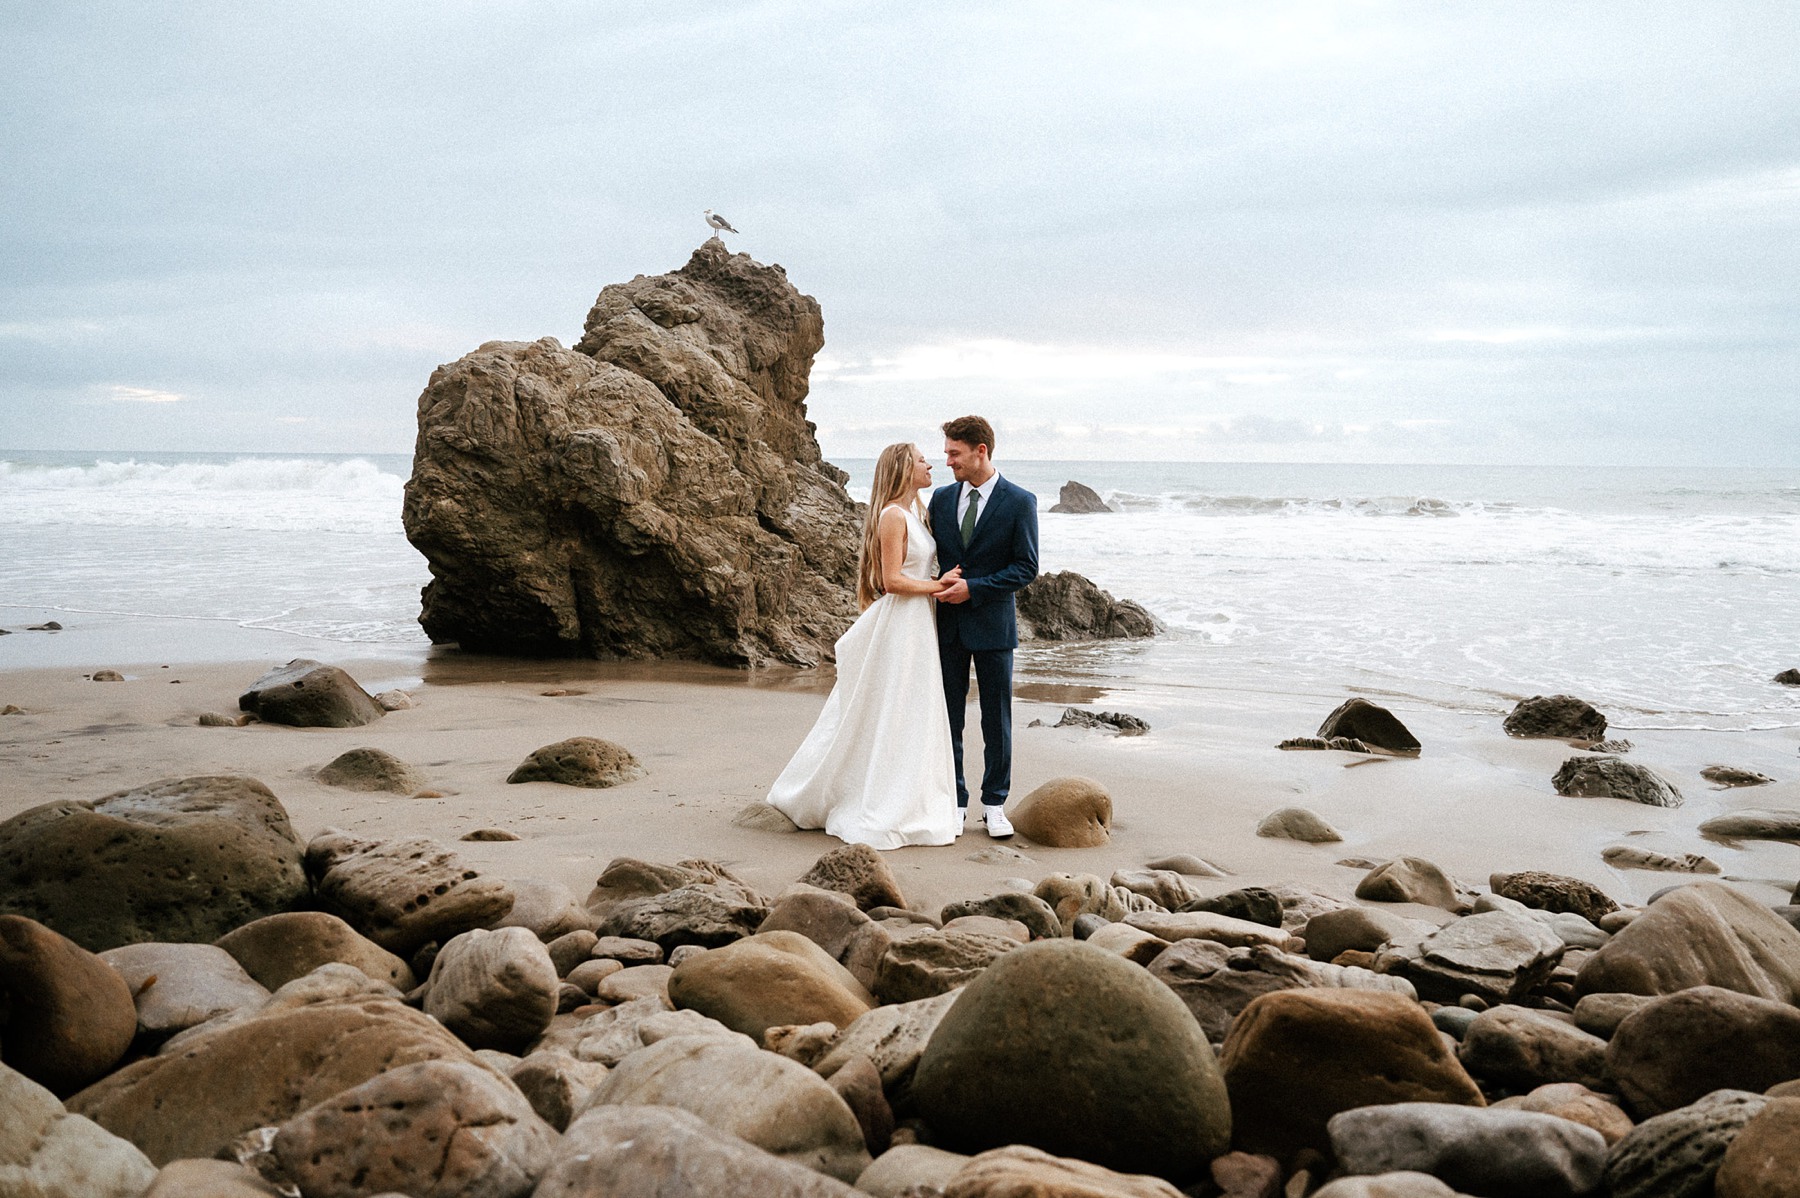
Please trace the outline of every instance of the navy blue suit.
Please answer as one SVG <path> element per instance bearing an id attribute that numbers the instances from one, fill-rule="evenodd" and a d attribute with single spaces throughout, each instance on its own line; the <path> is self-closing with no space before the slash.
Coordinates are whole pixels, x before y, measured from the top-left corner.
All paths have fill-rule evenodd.
<path id="1" fill-rule="evenodd" d="M 968 545 L 963 544 L 957 515 L 963 483 L 938 488 L 928 506 L 938 550 L 938 565 L 943 573 L 960 565 L 971 596 L 962 604 L 938 603 L 936 616 L 947 710 L 951 730 L 959 805 L 967 806 L 968 792 L 963 769 L 963 738 L 970 666 L 974 666 L 978 687 L 985 761 L 980 797 L 985 805 L 1004 804 L 1010 790 L 1013 651 L 1019 643 L 1014 594 L 1038 574 L 1038 527 L 1035 495 L 1001 477 L 979 516 Z"/>

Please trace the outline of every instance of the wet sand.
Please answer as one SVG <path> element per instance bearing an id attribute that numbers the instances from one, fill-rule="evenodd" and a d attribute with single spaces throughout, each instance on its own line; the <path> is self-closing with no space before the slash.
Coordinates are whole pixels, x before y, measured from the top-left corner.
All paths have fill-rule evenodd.
<path id="1" fill-rule="evenodd" d="M 353 647 L 261 633 L 235 643 L 244 660 L 220 660 L 219 646 L 176 659 L 129 660 L 133 629 L 100 620 L 61 633 L 0 637 L 0 703 L 25 709 L 0 718 L 0 819 L 53 799 L 90 799 L 161 778 L 210 773 L 248 773 L 283 800 L 302 839 L 330 825 L 369 835 L 425 834 L 451 841 L 476 828 L 505 827 L 523 840 L 459 845 L 475 863 L 502 876 L 560 881 L 581 897 L 611 857 L 717 859 L 760 887 L 777 892 L 837 842 L 821 832 L 775 833 L 735 828 L 731 817 L 761 797 L 819 712 L 831 671 L 734 671 L 681 663 L 631 664 L 493 659 L 409 649 L 357 654 Z M 977 829 L 951 846 L 898 849 L 887 857 L 913 904 L 927 909 L 1057 871 L 1105 874 L 1174 853 L 1197 853 L 1231 875 L 1200 883 L 1209 894 L 1253 884 L 1292 883 L 1348 899 L 1364 871 L 1336 862 L 1413 855 L 1433 860 L 1463 883 L 1484 888 L 1490 872 L 1537 868 L 1587 878 L 1629 903 L 1689 875 L 1613 869 L 1599 855 L 1610 843 L 1708 855 L 1764 902 L 1784 902 L 1800 871 L 1800 845 L 1709 843 L 1693 829 L 1727 810 L 1800 807 L 1800 729 L 1747 732 L 1630 731 L 1631 759 L 1660 769 L 1688 798 L 1679 810 L 1554 794 L 1549 778 L 1572 750 L 1561 741 L 1516 741 L 1501 732 L 1499 713 L 1454 711 L 1380 695 L 1426 746 L 1419 760 L 1275 750 L 1278 740 L 1307 733 L 1350 692 L 1230 691 L 1195 685 L 1121 686 L 1094 675 L 1078 653 L 1028 656 L 1015 703 L 1015 799 L 1052 777 L 1079 773 L 1104 783 L 1116 804 L 1112 843 L 1088 850 L 1042 848 L 1017 837 L 1002 852 Z M 268 667 L 303 654 L 346 667 L 369 691 L 405 687 L 418 704 L 355 730 L 197 726 L 201 712 L 235 712 L 238 694 Z M 614 739 L 639 756 L 648 776 L 608 791 L 504 780 L 531 749 L 577 734 Z M 418 799 L 322 786 L 311 772 L 348 748 L 377 746 L 419 767 L 443 797 Z M 1290 804 L 1311 808 L 1344 834 L 1341 844 L 1309 845 L 1255 836 L 1260 818 Z M 1153 730 L 1140 739 L 1050 726 L 1069 703 L 1142 716 Z M 1773 786 L 1715 791 L 1697 772 L 1713 762 L 1745 767 L 1783 780 Z M 136 643 L 181 651 L 182 635 L 149 623 L 135 628 Z M 125 682 L 92 682 L 84 676 L 101 667 L 121 670 Z M 973 717 L 969 759 L 980 759 Z"/>

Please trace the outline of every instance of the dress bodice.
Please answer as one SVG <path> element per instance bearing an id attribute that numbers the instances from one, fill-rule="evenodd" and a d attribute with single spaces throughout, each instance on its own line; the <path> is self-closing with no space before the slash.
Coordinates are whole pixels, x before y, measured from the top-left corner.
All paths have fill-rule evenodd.
<path id="1" fill-rule="evenodd" d="M 904 506 L 902 510 L 906 518 L 908 534 L 906 555 L 902 567 L 902 573 L 908 578 L 930 580 L 936 576 L 936 540 L 918 513 Z"/>

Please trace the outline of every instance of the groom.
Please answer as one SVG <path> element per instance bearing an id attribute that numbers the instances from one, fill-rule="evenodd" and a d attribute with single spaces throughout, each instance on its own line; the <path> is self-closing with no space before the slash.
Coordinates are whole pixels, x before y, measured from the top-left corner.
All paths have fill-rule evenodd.
<path id="1" fill-rule="evenodd" d="M 963 734 L 971 662 L 977 679 L 985 760 L 981 788 L 983 816 L 990 837 L 1002 840 L 1014 834 L 1002 807 L 1009 793 L 1011 773 L 1011 706 L 1013 651 L 1019 643 L 1013 594 L 1035 578 L 1039 569 L 1036 496 L 1000 477 L 993 464 L 994 432 L 990 422 L 979 416 L 964 416 L 943 424 L 946 460 L 957 483 L 937 489 L 928 505 L 941 574 L 961 567 L 961 578 L 937 595 L 937 630 L 954 759 L 959 807 L 966 811 L 969 797 L 963 769 Z"/>

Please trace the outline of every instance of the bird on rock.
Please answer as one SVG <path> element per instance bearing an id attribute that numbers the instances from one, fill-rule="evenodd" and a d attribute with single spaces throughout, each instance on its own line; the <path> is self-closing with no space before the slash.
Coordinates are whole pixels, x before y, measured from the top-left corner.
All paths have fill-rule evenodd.
<path id="1" fill-rule="evenodd" d="M 709 227 L 716 231 L 739 232 L 723 216 L 715 214 L 711 209 L 706 209 L 703 214 Z"/>

